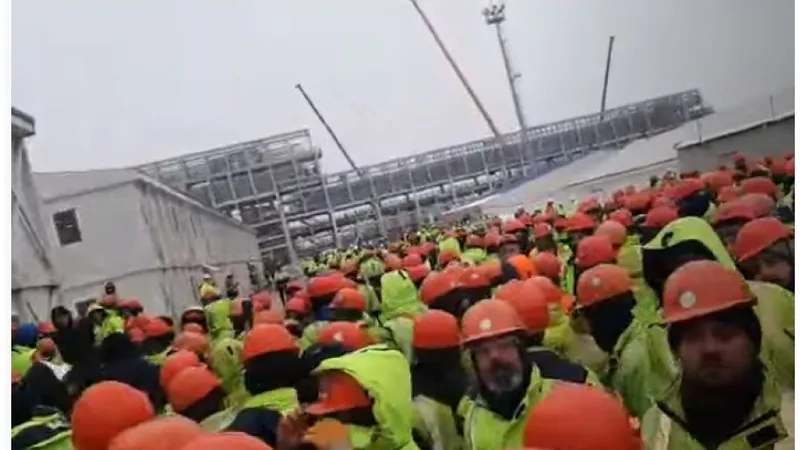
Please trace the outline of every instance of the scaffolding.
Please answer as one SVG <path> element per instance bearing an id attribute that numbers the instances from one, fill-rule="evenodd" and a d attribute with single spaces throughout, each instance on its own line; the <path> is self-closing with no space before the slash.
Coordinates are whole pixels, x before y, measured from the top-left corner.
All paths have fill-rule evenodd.
<path id="1" fill-rule="evenodd" d="M 509 188 L 569 163 L 596 150 L 621 147 L 634 140 L 670 130 L 707 113 L 699 90 L 691 90 L 618 107 L 599 113 L 528 128 L 526 137 L 535 157 L 522 158 L 518 149 L 523 139 L 520 131 L 503 135 L 503 147 L 492 137 L 426 152 L 373 165 L 331 174 L 323 174 L 319 162 L 321 151 L 314 146 L 308 129 L 147 164 L 137 168 L 167 184 L 186 193 L 255 229 L 262 255 L 280 263 L 289 261 L 289 244 L 300 257 L 309 256 L 322 250 L 382 239 L 395 239 L 412 229 L 434 222 L 450 209 Z M 380 212 L 378 220 L 372 206 L 373 199 L 378 199 Z"/>

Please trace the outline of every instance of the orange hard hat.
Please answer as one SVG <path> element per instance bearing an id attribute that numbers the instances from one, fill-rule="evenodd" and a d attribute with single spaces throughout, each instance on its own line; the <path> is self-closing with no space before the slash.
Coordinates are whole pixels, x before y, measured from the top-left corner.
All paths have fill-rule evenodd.
<path id="1" fill-rule="evenodd" d="M 732 174 L 728 171 L 719 171 L 708 172 L 701 175 L 701 179 L 705 182 L 707 187 L 713 191 L 717 192 L 724 187 L 731 186 L 735 183 Z"/>
<path id="2" fill-rule="evenodd" d="M 106 308 L 115 307 L 117 303 L 117 297 L 114 295 L 107 295 L 103 297 L 99 303 L 102 306 Z"/>
<path id="3" fill-rule="evenodd" d="M 323 372 L 320 376 L 320 396 L 318 401 L 306 407 L 305 412 L 309 414 L 317 416 L 328 415 L 332 413 L 345 411 L 357 408 L 369 407 L 372 403 L 365 389 L 350 375 L 342 371 L 333 371 Z"/>
<path id="4" fill-rule="evenodd" d="M 535 239 L 540 239 L 550 237 L 554 234 L 552 228 L 548 223 L 542 222 L 540 223 L 536 223 L 533 227 L 533 235 Z"/>
<path id="5" fill-rule="evenodd" d="M 526 283 L 535 286 L 543 293 L 545 299 L 549 305 L 556 305 L 561 303 L 561 299 L 564 297 L 564 293 L 559 288 L 550 278 L 544 277 L 534 277 L 524 283 Z"/>
<path id="6" fill-rule="evenodd" d="M 351 259 L 346 260 L 341 263 L 340 271 L 345 275 L 353 275 L 357 274 L 358 270 L 358 261 Z"/>
<path id="7" fill-rule="evenodd" d="M 419 282 L 427 277 L 431 272 L 430 268 L 425 264 L 421 264 L 414 266 L 405 268 L 410 278 L 415 282 Z"/>
<path id="8" fill-rule="evenodd" d="M 459 287 L 466 289 L 476 289 L 490 287 L 490 281 L 482 270 L 476 267 L 467 267 L 458 272 L 458 276 L 457 278 Z"/>
<path id="9" fill-rule="evenodd" d="M 402 270 L 403 266 L 403 262 L 401 258 L 397 255 L 393 253 L 387 253 L 384 258 L 384 263 L 388 271 Z"/>
<path id="10" fill-rule="evenodd" d="M 595 220 L 591 217 L 584 213 L 579 212 L 567 219 L 566 228 L 566 232 L 589 232 L 593 231 L 596 225 Z"/>
<path id="11" fill-rule="evenodd" d="M 484 237 L 484 244 L 486 248 L 495 247 L 500 246 L 502 242 L 502 238 L 500 234 L 495 232 L 488 232 Z"/>
<path id="12" fill-rule="evenodd" d="M 307 301 L 303 298 L 299 297 L 293 297 L 285 304 L 285 312 L 293 312 L 299 314 L 304 315 L 308 314 L 310 310 L 310 306 Z"/>
<path id="13" fill-rule="evenodd" d="M 595 231 L 594 235 L 606 236 L 615 248 L 621 247 L 627 241 L 627 230 L 625 226 L 618 222 L 613 220 L 607 220 L 600 224 Z"/>
<path id="14" fill-rule="evenodd" d="M 614 298 L 630 291 L 632 287 L 632 281 L 627 271 L 619 266 L 611 264 L 601 264 L 593 267 L 580 275 L 577 284 L 576 292 L 578 304 L 583 307 L 588 307 Z"/>
<path id="15" fill-rule="evenodd" d="M 55 342 L 50 338 L 42 338 L 37 341 L 36 346 L 36 350 L 38 354 L 51 354 L 56 351 L 57 348 Z"/>
<path id="16" fill-rule="evenodd" d="M 276 352 L 289 351 L 297 352 L 297 347 L 292 336 L 286 328 L 280 325 L 274 324 L 259 324 L 249 331 L 244 340 L 242 355 L 242 359 L 246 362 L 256 357 Z"/>
<path id="17" fill-rule="evenodd" d="M 575 265 L 579 268 L 584 269 L 604 263 L 612 263 L 615 261 L 617 254 L 610 239 L 604 235 L 594 235 L 585 237 L 578 242 L 576 250 Z"/>
<path id="18" fill-rule="evenodd" d="M 260 440 L 245 433 L 237 432 L 224 432 L 220 433 L 206 434 L 191 441 L 184 446 L 176 450 L 215 450 L 229 448 L 227 449 L 246 450 L 272 450 L 272 447 Z"/>
<path id="19" fill-rule="evenodd" d="M 518 275 L 520 279 L 525 280 L 533 276 L 537 275 L 536 270 L 533 264 L 529 258 L 525 255 L 518 254 L 510 257 L 507 260 L 508 263 L 515 268 Z"/>
<path id="20" fill-rule="evenodd" d="M 38 328 L 39 333 L 44 335 L 54 333 L 56 330 L 52 322 L 46 321 L 48 322 L 41 322 L 39 323 L 37 328 Z"/>
<path id="21" fill-rule="evenodd" d="M 717 261 L 704 260 L 688 262 L 679 268 L 669 276 L 664 285 L 663 304 L 663 312 L 664 322 L 671 323 L 689 320 L 707 315 L 737 306 L 754 304 L 755 300 L 746 283 L 739 272 L 726 268 Z"/>
<path id="22" fill-rule="evenodd" d="M 317 340 L 318 343 L 324 345 L 340 345 L 348 351 L 353 351 L 373 344 L 373 339 L 365 329 L 359 324 L 354 322 L 334 321 L 326 324 L 320 329 Z"/>
<path id="23" fill-rule="evenodd" d="M 134 326 L 143 330 L 144 331 L 147 325 L 152 319 L 151 317 L 143 313 L 141 313 L 131 319 Z"/>
<path id="24" fill-rule="evenodd" d="M 468 308 L 462 319 L 461 328 L 462 344 L 469 344 L 482 340 L 518 332 L 524 332 L 525 327 L 514 308 L 506 302 L 501 300 L 491 299 L 480 301 Z"/>
<path id="25" fill-rule="evenodd" d="M 555 254 L 548 252 L 540 251 L 533 256 L 532 261 L 537 273 L 551 279 L 556 279 L 560 277 L 562 268 L 561 262 Z"/>
<path id="26" fill-rule="evenodd" d="M 440 266 L 445 266 L 453 261 L 458 261 L 460 257 L 458 253 L 449 250 L 445 250 L 439 254 L 438 258 L 438 262 Z"/>
<path id="27" fill-rule="evenodd" d="M 482 248 L 485 246 L 483 237 L 476 235 L 468 235 L 465 241 L 465 246 L 468 247 L 475 247 Z"/>
<path id="28" fill-rule="evenodd" d="M 626 196 L 624 203 L 625 208 L 633 213 L 641 214 L 648 210 L 653 199 L 652 194 L 646 191 L 631 193 Z"/>
<path id="29" fill-rule="evenodd" d="M 253 294 L 250 298 L 251 302 L 255 309 L 257 304 L 258 310 L 267 309 L 271 309 L 273 299 L 272 295 L 268 292 L 264 291 L 260 291 Z"/>
<path id="30" fill-rule="evenodd" d="M 503 230 L 503 234 L 513 234 L 521 231 L 525 229 L 525 224 L 521 221 L 517 219 L 512 219 L 504 223 Z"/>
<path id="31" fill-rule="evenodd" d="M 367 303 L 365 295 L 357 289 L 343 288 L 336 294 L 330 304 L 330 309 L 341 309 L 358 311 L 362 312 L 366 310 L 366 305 Z"/>
<path id="32" fill-rule="evenodd" d="M 595 198 L 589 198 L 581 202 L 577 210 L 582 213 L 589 213 L 597 210 L 601 207 L 599 201 Z"/>
<path id="33" fill-rule="evenodd" d="M 614 211 L 608 216 L 608 220 L 618 222 L 626 228 L 633 226 L 634 220 L 632 213 L 628 209 L 622 208 Z"/>
<path id="34" fill-rule="evenodd" d="M 306 289 L 310 298 L 322 298 L 331 296 L 346 286 L 346 278 L 339 273 L 334 273 L 326 275 L 318 276 L 310 279 Z"/>
<path id="35" fill-rule="evenodd" d="M 123 301 L 119 304 L 120 308 L 126 309 L 132 311 L 141 311 L 144 309 L 140 302 L 138 300 L 134 299 L 128 299 Z"/>
<path id="36" fill-rule="evenodd" d="M 143 330 L 139 328 L 134 326 L 129 328 L 126 332 L 129 338 L 133 343 L 138 344 L 142 343 L 146 338 L 145 334 Z"/>
<path id="37" fill-rule="evenodd" d="M 167 356 L 164 360 L 160 368 L 159 375 L 159 381 L 162 389 L 166 390 L 171 380 L 179 373 L 183 370 L 190 367 L 201 367 L 202 365 L 197 353 L 191 351 L 181 350 Z"/>
<path id="38" fill-rule="evenodd" d="M 726 186 L 721 188 L 717 193 L 716 199 L 719 204 L 723 204 L 738 198 L 740 194 L 739 189 L 735 186 Z"/>
<path id="39" fill-rule="evenodd" d="M 726 222 L 735 220 L 748 221 L 755 219 L 755 215 L 752 204 L 745 201 L 735 200 L 719 205 L 710 218 L 710 223 L 714 226 L 722 224 Z"/>
<path id="40" fill-rule="evenodd" d="M 545 397 L 531 408 L 525 425 L 523 443 L 526 448 L 583 450 L 643 450 L 643 445 L 636 422 L 630 418 L 623 404 L 611 394 L 602 389 L 582 384 L 559 382 Z"/>
<path id="41" fill-rule="evenodd" d="M 178 415 L 159 417 L 127 429 L 116 436 L 109 445 L 108 450 L 174 450 L 179 449 L 192 440 L 204 435 L 205 433 L 196 422 Z"/>
<path id="42" fill-rule="evenodd" d="M 253 317 L 253 325 L 265 325 L 269 324 L 274 325 L 279 325 L 283 324 L 284 316 L 282 312 L 278 310 L 273 310 L 261 310 L 255 313 Z"/>
<path id="43" fill-rule="evenodd" d="M 431 350 L 439 350 L 443 349 L 456 348 L 460 346 L 460 333 L 457 320 L 453 315 L 441 310 L 429 310 L 414 318 L 413 339 L 413 347 L 418 349 Z"/>
<path id="44" fill-rule="evenodd" d="M 187 322 L 189 323 L 184 324 L 182 328 L 183 333 L 184 332 L 190 332 L 202 334 L 206 334 L 204 328 L 200 324 L 192 322 Z"/>
<path id="45" fill-rule="evenodd" d="M 528 333 L 534 334 L 543 332 L 549 325 L 549 311 L 547 299 L 545 293 L 541 291 L 537 285 L 527 282 L 523 282 L 516 280 L 512 280 L 499 288 L 495 294 L 495 298 L 505 301 L 511 305 L 515 310 L 523 323 Z"/>
<path id="46" fill-rule="evenodd" d="M 776 204 L 775 200 L 768 195 L 761 193 L 749 193 L 741 196 L 739 201 L 747 203 L 751 206 L 756 217 L 764 217 L 772 215 Z"/>
<path id="47" fill-rule="evenodd" d="M 209 348 L 209 343 L 207 338 L 204 334 L 192 332 L 185 332 L 178 334 L 172 344 L 172 347 L 177 350 L 185 350 L 193 352 L 199 355 L 207 355 Z"/>
<path id="48" fill-rule="evenodd" d="M 651 208 L 664 207 L 675 207 L 674 201 L 669 197 L 665 195 L 660 195 L 655 197 L 654 197 L 652 201 Z"/>
<path id="49" fill-rule="evenodd" d="M 660 229 L 664 227 L 673 221 L 678 219 L 679 217 L 678 211 L 674 208 L 669 206 L 658 206 L 660 207 L 655 207 L 648 212 L 642 226 Z"/>
<path id="50" fill-rule="evenodd" d="M 704 182 L 697 178 L 686 178 L 681 180 L 672 193 L 672 198 L 676 201 L 681 201 L 707 188 Z"/>
<path id="51" fill-rule="evenodd" d="M 424 264 L 422 258 L 418 253 L 413 253 L 407 255 L 403 260 L 403 267 L 407 269 L 416 266 Z"/>
<path id="52" fill-rule="evenodd" d="M 157 338 L 168 334 L 174 332 L 173 328 L 165 321 L 159 318 L 155 318 L 148 321 L 143 330 L 147 338 Z"/>
<path id="53" fill-rule="evenodd" d="M 763 177 L 754 177 L 743 180 L 740 187 L 743 194 L 765 194 L 776 200 L 780 191 L 777 185 L 769 178 L 761 176 Z"/>
<path id="54" fill-rule="evenodd" d="M 419 295 L 420 299 L 424 304 L 429 305 L 433 303 L 438 299 L 453 291 L 459 287 L 457 274 L 448 271 L 442 272 L 431 272 L 429 276 L 425 278 L 420 287 Z"/>
<path id="55" fill-rule="evenodd" d="M 170 404 L 177 413 L 185 410 L 204 398 L 214 390 L 221 387 L 221 380 L 213 373 L 205 367 L 187 367 L 174 376 L 167 386 L 166 393 L 167 398 Z"/>
<path id="56" fill-rule="evenodd" d="M 738 232 L 733 249 L 733 253 L 738 262 L 743 262 L 756 256 L 779 241 L 786 239 L 790 239 L 793 235 L 792 230 L 778 219 L 774 217 L 763 217 L 751 221 L 745 224 Z"/>
<path id="57" fill-rule="evenodd" d="M 111 440 L 122 431 L 155 418 L 155 413 L 152 405 L 146 394 L 126 384 L 114 381 L 102 381 L 87 388 L 77 400 L 72 410 L 71 417 L 72 442 L 76 450 L 106 450 Z"/>

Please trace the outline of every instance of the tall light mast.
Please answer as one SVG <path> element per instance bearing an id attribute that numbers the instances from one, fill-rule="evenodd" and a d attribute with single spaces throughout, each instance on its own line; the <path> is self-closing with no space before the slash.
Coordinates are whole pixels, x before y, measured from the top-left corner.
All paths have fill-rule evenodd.
<path id="1" fill-rule="evenodd" d="M 500 47 L 514 107 L 520 130 L 520 142 L 519 147 L 523 170 L 524 175 L 527 171 L 527 161 L 530 156 L 529 142 L 527 130 L 528 129 L 521 101 L 518 94 L 517 81 L 522 75 L 514 71 L 512 65 L 507 47 L 503 24 L 506 18 L 505 9 L 505 4 L 501 1 L 497 3 L 493 2 L 490 6 L 483 9 L 482 12 L 487 24 L 495 28 L 496 33 Z"/>

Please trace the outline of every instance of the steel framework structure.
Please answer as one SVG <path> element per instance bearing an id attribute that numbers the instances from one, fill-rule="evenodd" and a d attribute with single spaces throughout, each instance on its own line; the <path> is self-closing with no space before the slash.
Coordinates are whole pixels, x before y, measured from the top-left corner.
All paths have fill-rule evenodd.
<path id="1" fill-rule="evenodd" d="M 524 153 L 520 152 L 521 132 L 503 135 L 505 144 L 501 149 L 494 136 L 361 168 L 323 175 L 319 161 L 322 151 L 315 146 L 307 129 L 146 164 L 137 168 L 256 229 L 262 254 L 278 262 L 288 262 L 288 243 L 302 257 L 325 249 L 383 238 L 394 239 L 411 229 L 433 222 L 449 209 L 508 188 L 571 162 L 593 151 L 605 148 L 619 148 L 634 140 L 673 129 L 708 112 L 699 90 L 690 90 L 623 106 L 598 113 L 529 128 L 526 133 L 529 145 Z M 374 197 L 379 200 L 377 219 L 370 202 Z"/>

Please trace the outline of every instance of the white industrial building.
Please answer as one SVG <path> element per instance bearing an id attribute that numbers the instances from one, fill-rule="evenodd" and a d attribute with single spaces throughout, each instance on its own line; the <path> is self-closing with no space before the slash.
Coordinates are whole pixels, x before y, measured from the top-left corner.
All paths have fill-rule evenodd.
<path id="1" fill-rule="evenodd" d="M 25 143 L 35 132 L 34 118 L 12 107 L 11 137 L 12 163 L 11 212 L 12 256 L 12 277 L 11 282 L 12 312 L 24 320 L 30 320 L 40 316 L 52 306 L 60 303 L 58 270 L 53 258 L 53 247 L 43 219 L 41 202 L 32 178 L 30 164 Z"/>
<path id="2" fill-rule="evenodd" d="M 452 216 L 485 214 L 510 217 L 521 207 L 530 210 L 543 206 L 550 199 L 565 204 L 593 196 L 604 199 L 609 197 L 613 191 L 629 185 L 646 186 L 651 176 L 661 176 L 671 170 L 710 170 L 721 164 L 730 164 L 733 153 L 740 152 L 750 157 L 779 156 L 794 150 L 794 87 L 780 90 L 767 97 L 754 99 L 687 123 L 673 130 L 644 139 L 637 140 L 620 149 L 599 151 L 508 191 L 481 200 L 449 212 Z"/>
<path id="3" fill-rule="evenodd" d="M 254 269 L 261 275 L 262 267 L 255 233 L 247 227 L 133 169 L 113 169 L 80 172 L 36 173 L 34 179 L 43 200 L 47 229 L 55 246 L 53 255 L 62 277 L 61 292 L 65 305 L 80 311 L 87 301 L 102 295 L 104 282 L 111 280 L 115 283 L 121 298 L 138 299 L 149 313 L 175 315 L 188 306 L 198 303 L 198 289 L 204 270 L 212 271 L 220 287 L 226 274 L 232 273 L 244 291 L 249 292 L 249 270 Z"/>

